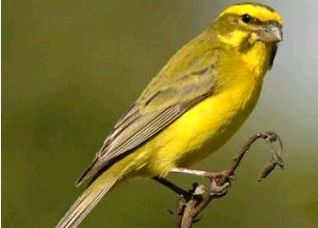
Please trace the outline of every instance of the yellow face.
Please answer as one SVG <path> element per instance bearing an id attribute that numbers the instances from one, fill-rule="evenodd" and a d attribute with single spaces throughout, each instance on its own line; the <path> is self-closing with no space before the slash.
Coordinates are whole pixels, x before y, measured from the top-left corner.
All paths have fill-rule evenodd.
<path id="1" fill-rule="evenodd" d="M 219 36 L 223 42 L 227 43 L 230 45 L 238 47 L 246 40 L 251 44 L 252 44 L 258 41 L 274 45 L 282 40 L 282 28 L 283 20 L 281 16 L 273 9 L 265 5 L 257 3 L 243 3 L 239 4 L 236 4 L 229 7 L 222 12 L 215 22 L 221 32 L 220 32 Z"/>

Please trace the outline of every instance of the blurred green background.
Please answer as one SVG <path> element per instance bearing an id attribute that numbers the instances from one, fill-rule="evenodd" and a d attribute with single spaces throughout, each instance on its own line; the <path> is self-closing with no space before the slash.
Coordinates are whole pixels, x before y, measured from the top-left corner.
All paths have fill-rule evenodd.
<path id="1" fill-rule="evenodd" d="M 135 99 L 143 88 L 175 51 L 209 24 L 222 9 L 235 1 L 192 0 L 132 1 L 109 1 L 13 0 L 4 0 L 2 7 L 2 68 L 2 227 L 53 227 L 59 219 L 83 189 L 75 189 L 72 184 L 91 159 L 114 123 Z M 233 156 L 235 150 L 250 135 L 258 131 L 273 130 L 281 135 L 285 143 L 284 154 L 286 168 L 283 172 L 278 170 L 260 185 L 256 180 L 259 169 L 268 158 L 268 147 L 263 143 L 257 143 L 241 167 L 228 196 L 212 204 L 203 214 L 202 219 L 195 227 L 318 227 L 318 136 L 318 79 L 317 75 L 318 51 L 318 2 L 313 0 L 290 1 L 263 1 L 279 10 L 285 18 L 284 41 L 281 45 L 273 69 L 267 76 L 262 95 L 256 110 L 235 137 L 219 152 L 200 163 L 195 167 L 214 170 L 223 168 Z M 145 179 L 134 179 L 119 186 L 105 198 L 85 221 L 81 227 L 173 227 L 173 220 L 167 209 L 174 209 L 175 195 L 155 182 Z M 170 177 L 185 187 L 198 179 L 175 176 Z"/>

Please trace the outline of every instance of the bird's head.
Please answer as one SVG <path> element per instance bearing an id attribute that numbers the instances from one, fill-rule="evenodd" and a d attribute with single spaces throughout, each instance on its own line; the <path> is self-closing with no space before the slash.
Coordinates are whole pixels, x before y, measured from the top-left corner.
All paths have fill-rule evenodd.
<path id="1" fill-rule="evenodd" d="M 244 47 L 255 44 L 257 42 L 262 42 L 271 45 L 275 45 L 282 40 L 282 29 L 283 19 L 275 10 L 268 6 L 262 4 L 256 3 L 239 3 L 231 6 L 225 9 L 213 23 L 214 27 L 218 33 L 217 34 L 221 41 L 235 47 Z"/>

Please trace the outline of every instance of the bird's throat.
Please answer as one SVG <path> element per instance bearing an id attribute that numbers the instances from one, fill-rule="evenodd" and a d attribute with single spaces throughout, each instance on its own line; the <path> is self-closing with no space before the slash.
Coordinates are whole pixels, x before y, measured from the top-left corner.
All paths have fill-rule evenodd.
<path id="1" fill-rule="evenodd" d="M 243 61 L 247 64 L 246 65 L 253 75 L 257 76 L 258 77 L 263 77 L 270 66 L 269 65 L 269 55 L 271 51 L 271 47 L 266 44 L 262 42 L 255 42 L 250 48 L 245 51 L 241 53 Z"/>

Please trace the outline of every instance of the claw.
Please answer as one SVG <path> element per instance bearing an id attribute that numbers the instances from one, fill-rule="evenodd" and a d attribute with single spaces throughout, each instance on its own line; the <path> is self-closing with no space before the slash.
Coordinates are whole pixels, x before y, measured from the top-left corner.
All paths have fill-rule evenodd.
<path id="1" fill-rule="evenodd" d="M 216 181 L 214 179 L 211 183 L 211 188 L 210 195 L 222 196 L 225 195 L 228 191 L 228 189 L 230 186 L 231 185 L 229 181 L 222 185 L 223 186 L 218 185 Z"/>

